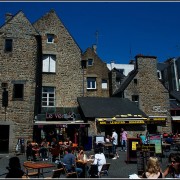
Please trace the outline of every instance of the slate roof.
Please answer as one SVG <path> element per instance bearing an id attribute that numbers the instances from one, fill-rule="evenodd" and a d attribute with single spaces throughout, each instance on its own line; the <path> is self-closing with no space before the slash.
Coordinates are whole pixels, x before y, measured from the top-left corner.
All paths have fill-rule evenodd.
<path id="1" fill-rule="evenodd" d="M 170 100 L 170 110 L 180 110 L 180 102 L 179 102 L 176 100 Z"/>
<path id="2" fill-rule="evenodd" d="M 168 64 L 166 63 L 157 63 L 157 68 L 160 72 L 161 71 L 168 67 Z"/>
<path id="3" fill-rule="evenodd" d="M 132 102 L 128 99 L 124 98 L 119 98 L 113 97 L 109 98 L 103 97 L 78 97 L 77 100 L 81 109 L 83 113 L 86 118 L 90 117 L 93 118 L 111 118 L 116 116 L 117 115 L 125 115 L 129 114 L 136 115 L 142 115 L 142 117 L 147 117 L 147 115 L 142 111 L 138 108 L 136 104 Z"/>
<path id="4" fill-rule="evenodd" d="M 112 96 L 116 96 L 125 90 L 129 84 L 131 82 L 138 72 L 138 70 L 136 69 L 132 71 L 131 71 L 128 75 L 124 80 L 119 89 L 116 90 Z"/>
<path id="5" fill-rule="evenodd" d="M 179 101 L 180 101 L 180 91 L 172 91 L 168 94 L 170 94 L 170 97 L 172 97 Z"/>

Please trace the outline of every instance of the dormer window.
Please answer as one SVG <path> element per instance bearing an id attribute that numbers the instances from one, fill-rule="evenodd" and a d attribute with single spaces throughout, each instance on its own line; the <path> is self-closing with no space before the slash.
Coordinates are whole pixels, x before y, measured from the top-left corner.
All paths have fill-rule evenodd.
<path id="1" fill-rule="evenodd" d="M 47 34 L 47 43 L 54 43 L 54 34 Z"/>

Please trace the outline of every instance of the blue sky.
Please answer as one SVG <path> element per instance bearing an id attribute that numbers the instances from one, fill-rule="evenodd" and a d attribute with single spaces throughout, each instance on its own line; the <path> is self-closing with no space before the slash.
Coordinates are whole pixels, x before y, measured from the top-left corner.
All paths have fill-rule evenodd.
<path id="1" fill-rule="evenodd" d="M 97 51 L 98 55 L 104 62 L 109 63 L 113 60 L 117 63 L 126 64 L 138 54 L 157 56 L 158 61 L 162 62 L 172 57 L 176 57 L 180 56 L 180 2 L 0 2 L 0 27 L 5 22 L 5 14 L 8 13 L 16 14 L 20 9 L 24 12 L 26 16 L 32 23 L 51 10 L 54 9 L 63 23 L 75 40 L 83 52 L 89 47 L 97 43 Z M 98 38 L 96 38 L 96 32 L 98 32 Z"/>

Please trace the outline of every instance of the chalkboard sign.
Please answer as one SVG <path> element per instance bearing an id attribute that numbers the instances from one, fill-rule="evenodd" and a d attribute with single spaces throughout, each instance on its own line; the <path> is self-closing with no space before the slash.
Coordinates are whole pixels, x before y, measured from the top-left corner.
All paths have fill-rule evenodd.
<path id="1" fill-rule="evenodd" d="M 138 175 L 142 175 L 143 172 L 145 172 L 146 165 L 149 158 L 149 157 L 154 156 L 155 156 L 155 144 L 138 144 L 136 148 L 137 148 L 137 153 L 136 151 L 137 157 L 137 167 Z"/>
<path id="2" fill-rule="evenodd" d="M 136 153 L 137 149 L 137 145 L 139 145 L 141 141 L 140 142 L 140 138 L 128 138 L 127 141 L 127 162 L 136 162 L 137 160 L 137 155 Z"/>

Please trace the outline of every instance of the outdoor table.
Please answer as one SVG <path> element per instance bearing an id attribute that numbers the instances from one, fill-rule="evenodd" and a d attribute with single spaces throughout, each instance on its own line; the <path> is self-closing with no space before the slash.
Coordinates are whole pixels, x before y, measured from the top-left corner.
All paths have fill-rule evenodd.
<path id="1" fill-rule="evenodd" d="M 110 156 L 111 151 L 112 153 L 112 143 L 104 143 L 103 146 L 103 152 L 104 154 L 108 154 L 108 159 Z"/>
<path id="2" fill-rule="evenodd" d="M 32 162 L 26 162 L 22 165 L 28 168 L 37 169 L 38 171 L 38 179 L 41 174 L 43 177 L 43 169 L 46 168 L 51 168 L 56 166 L 54 164 L 46 163 Z M 42 173 L 41 171 L 42 169 Z"/>
<path id="3" fill-rule="evenodd" d="M 180 149 L 180 142 L 176 142 L 175 145 L 177 149 L 178 153 Z"/>
<path id="4" fill-rule="evenodd" d="M 93 159 L 87 159 L 87 161 L 85 162 L 81 160 L 76 160 L 76 166 L 79 167 L 83 169 L 83 175 L 84 177 L 82 178 L 87 178 L 87 168 L 88 164 L 90 164 L 95 160 Z"/>

